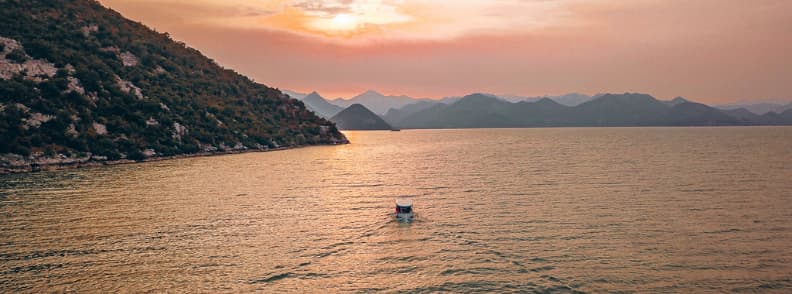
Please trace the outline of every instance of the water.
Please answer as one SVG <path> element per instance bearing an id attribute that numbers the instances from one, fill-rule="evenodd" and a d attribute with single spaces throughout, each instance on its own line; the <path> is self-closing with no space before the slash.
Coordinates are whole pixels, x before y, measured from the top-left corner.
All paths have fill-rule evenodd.
<path id="1" fill-rule="evenodd" d="M 632 128 L 438 130 L 390 132 L 348 132 L 352 145 L 303 148 L 288 151 L 221 156 L 0 177 L 0 292 L 84 291 L 175 292 L 316 292 L 397 290 L 425 292 L 443 290 L 457 292 L 487 291 L 588 292 L 620 291 L 685 292 L 720 291 L 792 292 L 792 150 L 792 127 Z M 409 195 L 414 199 L 417 221 L 405 224 L 394 221 L 390 215 L 396 195 Z"/>

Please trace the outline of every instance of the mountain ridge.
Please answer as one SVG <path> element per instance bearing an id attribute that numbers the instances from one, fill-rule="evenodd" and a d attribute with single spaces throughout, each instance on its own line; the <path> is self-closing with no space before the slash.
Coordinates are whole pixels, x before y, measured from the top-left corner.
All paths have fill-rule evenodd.
<path id="1" fill-rule="evenodd" d="M 405 129 L 418 128 L 445 128 L 538 127 L 651 126 L 718 126 L 741 125 L 781 125 L 792 124 L 792 120 L 788 119 L 792 114 L 792 109 L 782 113 L 773 113 L 761 116 L 745 116 L 744 112 L 739 113 L 725 112 L 707 105 L 690 101 L 681 97 L 668 101 L 659 100 L 647 94 L 632 93 L 604 94 L 576 106 L 566 106 L 548 98 L 532 101 L 509 102 L 493 96 L 478 94 L 467 95 L 452 105 L 437 104 L 403 117 L 398 121 L 390 122 L 396 127 Z"/>
<path id="2" fill-rule="evenodd" d="M 314 91 L 304 96 L 301 101 L 305 104 L 307 108 L 315 113 L 321 117 L 328 119 L 332 117 L 343 110 L 344 108 L 328 102 L 328 101 L 315 91 Z"/>

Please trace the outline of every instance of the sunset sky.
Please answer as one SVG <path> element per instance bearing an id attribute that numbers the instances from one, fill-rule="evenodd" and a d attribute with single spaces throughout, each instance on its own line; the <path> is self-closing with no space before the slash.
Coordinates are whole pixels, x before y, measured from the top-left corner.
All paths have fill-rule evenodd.
<path id="1" fill-rule="evenodd" d="M 250 0 L 100 0 L 103 4 L 188 44 L 222 64 L 269 86 L 308 92 L 315 90 L 330 98 L 351 96 L 372 88 L 383 93 L 435 98 L 479 92 L 524 96 L 555 95 L 573 92 L 592 94 L 603 92 L 643 92 L 665 99 L 680 96 L 707 103 L 768 100 L 792 100 L 792 1 L 784 0 L 599 0 L 459 0 L 455 1 L 343 0 L 302 1 Z"/>

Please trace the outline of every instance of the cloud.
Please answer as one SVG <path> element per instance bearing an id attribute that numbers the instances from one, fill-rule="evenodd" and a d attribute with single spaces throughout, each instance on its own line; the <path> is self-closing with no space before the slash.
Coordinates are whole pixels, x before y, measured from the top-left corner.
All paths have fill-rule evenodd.
<path id="1" fill-rule="evenodd" d="M 236 6 L 233 1 L 205 0 L 102 0 L 105 4 L 188 43 L 221 63 L 266 84 L 299 90 L 318 90 L 333 96 L 350 94 L 373 87 L 387 93 L 436 97 L 474 92 L 511 93 L 522 95 L 560 94 L 573 91 L 588 93 L 607 92 L 645 92 L 668 98 L 682 96 L 705 102 L 724 102 L 754 98 L 789 98 L 792 86 L 788 79 L 792 71 L 792 1 L 778 0 L 737 1 L 725 0 L 684 1 L 680 0 L 587 1 L 579 0 L 458 0 L 452 5 L 440 0 L 394 1 L 239 1 L 250 5 Z M 327 31 L 322 25 L 350 28 L 348 33 Z M 254 17 L 246 17 L 247 7 L 267 13 Z M 390 14 L 403 18 L 381 18 L 372 16 Z M 333 18 L 340 14 L 348 14 L 333 25 Z"/>
<path id="2" fill-rule="evenodd" d="M 321 16 L 328 16 L 335 15 L 341 13 L 351 13 L 351 5 L 349 5 L 355 1 L 350 0 L 348 1 L 323 1 L 311 0 L 307 1 L 297 1 L 289 6 L 302 10 L 310 15 Z"/>
<path id="3" fill-rule="evenodd" d="M 483 32 L 501 32 L 523 31 L 562 24 L 566 16 L 565 5 L 577 0 L 459 0 L 453 2 L 434 0 L 302 0 L 289 1 L 195 0 L 101 0 L 105 4 L 130 10 L 157 8 L 147 13 L 175 16 L 176 21 L 240 28 L 277 30 L 344 41 L 378 41 L 391 39 L 412 40 L 450 39 Z M 344 19 L 355 21 L 352 25 L 338 26 L 339 15 Z"/>

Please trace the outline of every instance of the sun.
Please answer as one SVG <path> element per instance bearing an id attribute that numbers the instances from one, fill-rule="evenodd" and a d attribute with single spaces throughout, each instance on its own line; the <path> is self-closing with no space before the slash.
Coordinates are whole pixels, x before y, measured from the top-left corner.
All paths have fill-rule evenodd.
<path id="1" fill-rule="evenodd" d="M 340 13 L 333 17 L 330 23 L 332 30 L 341 31 L 346 31 L 355 30 L 359 25 L 358 19 L 356 16 L 344 13 Z"/>

